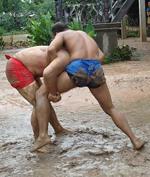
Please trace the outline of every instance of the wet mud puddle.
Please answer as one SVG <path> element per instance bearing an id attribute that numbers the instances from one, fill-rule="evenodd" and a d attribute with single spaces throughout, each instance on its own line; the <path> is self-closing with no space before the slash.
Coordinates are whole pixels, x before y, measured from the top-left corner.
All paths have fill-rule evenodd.
<path id="1" fill-rule="evenodd" d="M 61 136 L 55 137 L 51 128 L 49 131 L 56 143 L 48 147 L 49 152 L 47 154 L 39 153 L 30 153 L 30 149 L 32 146 L 33 140 L 30 122 L 30 117 L 32 109 L 30 105 L 13 89 L 9 86 L 4 73 L 6 62 L 3 58 L 1 62 L 0 69 L 1 74 L 0 77 L 0 134 L 0 176 L 3 177 L 60 177 L 133 177 L 149 177 L 150 175 L 149 169 L 150 165 L 150 145 L 149 141 L 150 133 L 149 128 L 150 130 L 150 79 L 149 75 L 150 61 L 135 61 L 104 66 L 108 84 L 112 95 L 113 100 L 116 106 L 126 115 L 133 130 L 137 135 L 147 141 L 147 143 L 142 151 L 138 152 L 133 150 L 129 139 L 117 128 L 115 126 L 110 118 L 101 110 L 96 102 L 87 89 L 75 89 L 63 95 L 62 101 L 54 105 L 58 118 L 65 128 L 73 130 L 72 132 Z"/>

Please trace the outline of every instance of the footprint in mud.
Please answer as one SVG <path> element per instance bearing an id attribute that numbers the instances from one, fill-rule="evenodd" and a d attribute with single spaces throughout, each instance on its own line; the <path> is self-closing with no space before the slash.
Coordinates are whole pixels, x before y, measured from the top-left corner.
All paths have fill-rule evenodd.
<path id="1" fill-rule="evenodd" d="M 87 129 L 78 129 L 74 132 L 76 133 L 80 133 L 80 134 L 84 133 L 92 135 L 102 135 L 104 139 L 105 138 L 109 138 L 110 137 L 110 133 L 102 131 L 97 131 L 93 129 L 85 128 Z"/>
<path id="2" fill-rule="evenodd" d="M 94 129 L 84 128 L 86 129 L 81 128 L 71 132 L 72 133 L 63 134 L 62 136 L 58 136 L 56 139 L 57 148 L 55 150 L 59 152 L 57 153 L 61 155 L 63 154 L 64 156 L 69 155 L 75 154 L 76 155 L 85 153 L 88 155 L 96 156 L 103 155 L 110 155 L 117 152 L 122 151 L 123 148 L 127 147 L 127 142 L 126 144 L 127 139 L 122 137 L 119 133 L 115 132 L 115 134 L 111 133 L 111 130 L 109 131 L 102 130 L 98 131 Z"/>
<path id="3" fill-rule="evenodd" d="M 69 135 L 75 132 L 74 131 L 74 130 L 69 129 L 67 128 L 68 129 L 63 129 L 63 131 L 61 131 L 61 132 L 56 134 L 58 137 L 61 136 Z"/>
<path id="4" fill-rule="evenodd" d="M 12 146 L 13 146 L 19 143 L 20 142 L 14 141 L 16 142 L 7 142 L 0 145 L 0 149 L 1 147 L 3 151 L 4 150 L 12 148 Z"/>
<path id="5" fill-rule="evenodd" d="M 0 166 L 0 173 L 5 173 L 3 172 L 10 173 L 13 171 L 13 170 L 14 169 L 7 166 Z"/>

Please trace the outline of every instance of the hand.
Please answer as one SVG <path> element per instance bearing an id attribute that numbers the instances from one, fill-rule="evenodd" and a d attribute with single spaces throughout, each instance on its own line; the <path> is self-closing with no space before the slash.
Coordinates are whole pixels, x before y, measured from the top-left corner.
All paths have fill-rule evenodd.
<path id="1" fill-rule="evenodd" d="M 60 101 L 61 100 L 61 96 L 59 92 L 57 92 L 56 95 L 54 95 L 50 93 L 49 92 L 48 97 L 49 101 L 51 101 L 55 103 L 56 102 Z"/>

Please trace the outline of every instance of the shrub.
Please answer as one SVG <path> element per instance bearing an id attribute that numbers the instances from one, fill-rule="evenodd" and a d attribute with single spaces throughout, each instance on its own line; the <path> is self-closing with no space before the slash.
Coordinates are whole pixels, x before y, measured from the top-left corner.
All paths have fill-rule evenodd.
<path id="1" fill-rule="evenodd" d="M 48 45 L 50 42 L 52 38 L 52 34 L 51 30 L 53 23 L 51 14 L 49 12 L 45 15 L 41 15 L 38 19 L 31 19 L 29 22 L 28 27 L 27 25 L 27 30 L 30 35 L 28 37 L 29 41 L 34 45 Z"/>
<path id="2" fill-rule="evenodd" d="M 68 29 L 75 30 L 83 30 L 83 27 L 79 21 L 73 21 L 71 22 L 70 22 L 68 26 L 70 28 Z"/>
<path id="3" fill-rule="evenodd" d="M 105 57 L 104 62 L 106 64 L 119 61 L 124 61 L 131 60 L 131 58 L 133 55 L 133 51 L 135 51 L 135 48 L 131 48 L 127 45 L 126 45 L 119 47 L 119 46 L 113 50 L 111 54 L 110 55 Z"/>
<path id="4" fill-rule="evenodd" d="M 2 50 L 4 48 L 5 44 L 4 40 L 3 42 L 3 37 L 2 36 L 4 32 L 4 31 L 1 27 L 0 29 L 0 50 Z"/>
<path id="5" fill-rule="evenodd" d="M 127 33 L 127 37 L 139 37 L 140 36 L 139 31 L 128 31 Z"/>
<path id="6" fill-rule="evenodd" d="M 69 26 L 70 29 L 75 30 L 81 30 L 86 32 L 89 36 L 93 38 L 96 37 L 96 33 L 94 29 L 94 27 L 91 22 L 89 22 L 85 25 L 82 25 L 81 22 L 77 21 L 72 21 L 74 22 L 70 22 L 68 26 Z"/>
<path id="7" fill-rule="evenodd" d="M 88 22 L 87 25 L 86 24 L 84 30 L 90 37 L 95 38 L 96 37 L 96 33 L 94 27 L 91 22 Z"/>

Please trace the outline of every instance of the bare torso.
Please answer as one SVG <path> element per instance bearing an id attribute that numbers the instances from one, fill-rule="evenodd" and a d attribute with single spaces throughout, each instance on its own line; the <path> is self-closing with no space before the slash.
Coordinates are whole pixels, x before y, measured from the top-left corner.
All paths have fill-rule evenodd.
<path id="1" fill-rule="evenodd" d="M 22 50 L 15 54 L 15 57 L 19 60 L 32 72 L 35 77 L 42 77 L 44 69 L 46 68 L 47 64 L 47 50 L 48 46 L 35 46 L 37 47 L 32 47 Z M 60 50 L 57 54 L 60 58 L 64 58 L 68 59 L 69 57 L 67 56 L 69 56 L 67 52 L 63 50 Z"/>
<path id="2" fill-rule="evenodd" d="M 47 47 L 48 46 L 35 46 L 37 47 L 33 47 L 22 50 L 19 52 L 15 54 L 15 57 L 23 63 L 34 75 L 35 76 L 42 76 L 43 71 L 46 66 Z"/>
<path id="3" fill-rule="evenodd" d="M 64 40 L 64 47 L 66 48 L 70 55 L 71 60 L 78 58 L 87 59 L 95 59 L 99 60 L 99 49 L 95 41 L 84 32 L 83 31 L 79 31 L 67 30 L 63 32 L 62 33 Z"/>

